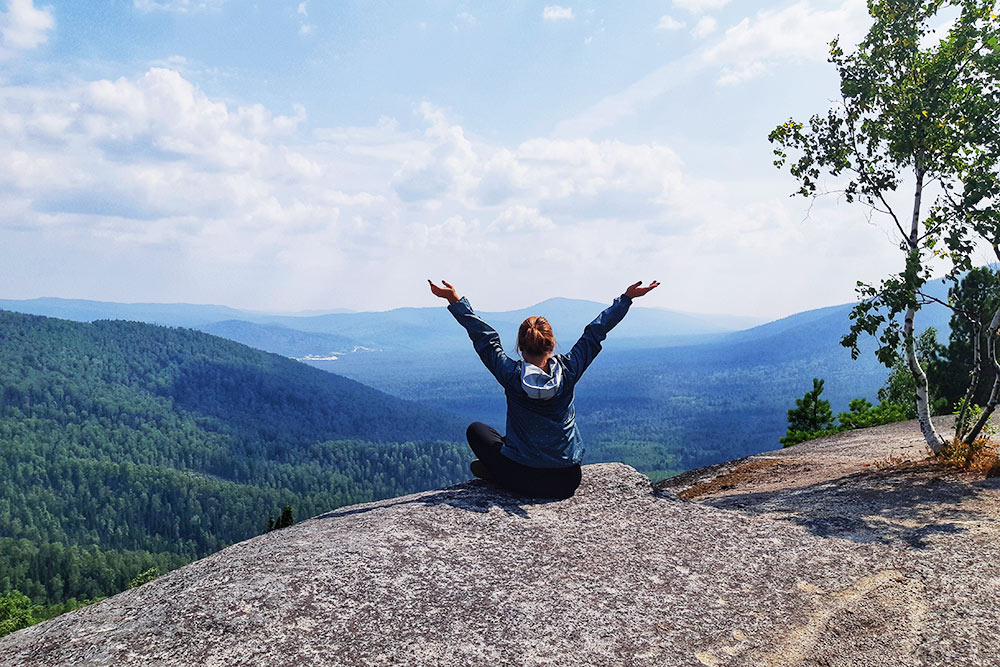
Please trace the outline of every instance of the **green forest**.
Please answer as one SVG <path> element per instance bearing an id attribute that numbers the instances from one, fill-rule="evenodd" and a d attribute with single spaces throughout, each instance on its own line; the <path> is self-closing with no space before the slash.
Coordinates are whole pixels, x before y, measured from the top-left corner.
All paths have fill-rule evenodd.
<path id="1" fill-rule="evenodd" d="M 0 596 L 19 590 L 35 605 L 60 605 L 72 600 L 90 600 L 122 591 L 134 577 L 153 568 L 161 573 L 267 530 L 268 520 L 290 504 L 298 517 L 308 517 L 341 506 L 438 487 L 466 479 L 469 454 L 464 443 L 464 425 L 448 414 L 387 395 L 348 379 L 197 331 L 121 321 L 102 321 L 86 324 L 0 311 Z"/>

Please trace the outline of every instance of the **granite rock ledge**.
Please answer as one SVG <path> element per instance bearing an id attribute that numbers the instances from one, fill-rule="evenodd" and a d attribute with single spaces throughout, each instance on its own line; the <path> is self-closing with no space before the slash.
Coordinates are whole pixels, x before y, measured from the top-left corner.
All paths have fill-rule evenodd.
<path id="1" fill-rule="evenodd" d="M 343 508 L 238 544 L 113 598 L 0 639 L 1 665 L 997 665 L 1000 575 L 1000 483 L 947 473 L 924 461 L 905 426 L 856 432 L 691 473 L 653 488 L 645 477 L 623 464 L 589 465 L 576 497 L 560 501 L 520 500 L 477 480 L 440 490 Z"/>

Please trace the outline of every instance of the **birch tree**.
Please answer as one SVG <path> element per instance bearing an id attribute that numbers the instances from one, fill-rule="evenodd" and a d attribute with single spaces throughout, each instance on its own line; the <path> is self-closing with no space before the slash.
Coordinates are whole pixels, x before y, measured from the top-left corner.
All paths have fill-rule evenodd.
<path id="1" fill-rule="evenodd" d="M 832 192 L 885 218 L 899 245 L 901 269 L 873 285 L 858 283 L 859 302 L 852 311 L 850 332 L 841 341 L 857 359 L 859 335 L 874 336 L 879 360 L 890 368 L 901 350 L 916 386 L 914 399 L 921 430 L 930 449 L 936 453 L 946 444 L 931 420 L 928 379 L 916 353 L 915 321 L 918 310 L 930 300 L 924 291 L 934 257 L 944 259 L 952 280 L 971 267 L 973 255 L 984 243 L 996 249 L 1000 240 L 1000 226 L 994 206 L 1000 194 L 997 160 L 1000 138 L 1000 70 L 997 9 L 995 1 L 885 0 L 867 3 L 873 25 L 854 51 L 847 52 L 836 38 L 830 44 L 830 58 L 840 77 L 840 99 L 823 114 L 813 115 L 806 123 L 790 119 L 770 133 L 777 168 L 788 168 L 800 185 L 795 194 L 812 197 Z M 990 353 L 995 361 L 995 341 L 1000 319 L 1000 310 L 987 327 Z M 950 12 L 958 18 L 939 35 L 932 29 Z"/>

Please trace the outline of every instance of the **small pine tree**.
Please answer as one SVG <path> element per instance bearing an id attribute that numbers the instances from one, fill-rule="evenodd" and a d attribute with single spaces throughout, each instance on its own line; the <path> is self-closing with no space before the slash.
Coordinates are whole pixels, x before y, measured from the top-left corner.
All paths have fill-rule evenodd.
<path id="1" fill-rule="evenodd" d="M 140 573 L 129 582 L 128 587 L 130 589 L 138 587 L 160 576 L 160 574 L 157 568 L 153 567 Z"/>
<path id="2" fill-rule="evenodd" d="M 820 398 L 824 385 L 824 379 L 813 378 L 813 390 L 806 392 L 802 399 L 796 399 L 796 408 L 788 410 L 787 415 L 790 431 L 817 431 L 829 429 L 833 424 L 834 416 L 829 401 Z"/>
<path id="3" fill-rule="evenodd" d="M 271 532 L 271 531 L 287 527 L 293 525 L 294 521 L 293 509 L 292 509 L 291 505 L 285 505 L 280 515 L 277 520 L 271 514 L 268 519 L 268 526 L 266 532 Z"/>
<path id="4" fill-rule="evenodd" d="M 282 528 L 290 526 L 294 523 L 294 519 L 292 507 L 289 505 L 285 505 L 279 518 L 276 524 L 276 528 Z"/>

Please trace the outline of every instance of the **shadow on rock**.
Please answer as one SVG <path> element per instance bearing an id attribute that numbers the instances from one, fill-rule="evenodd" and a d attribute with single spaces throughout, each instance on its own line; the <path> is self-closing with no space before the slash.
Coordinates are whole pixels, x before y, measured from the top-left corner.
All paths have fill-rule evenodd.
<path id="1" fill-rule="evenodd" d="M 498 507 L 508 514 L 526 519 L 530 518 L 524 507 L 559 502 L 559 499 L 539 498 L 529 498 L 514 495 L 487 482 L 474 480 L 430 493 L 422 494 L 418 497 L 403 500 L 379 502 L 362 506 L 358 506 L 340 511 L 334 511 L 314 517 L 318 519 L 334 518 L 363 513 L 391 506 L 413 504 L 428 506 L 448 505 L 456 508 L 479 513 L 488 513 L 492 507 Z"/>
<path id="2" fill-rule="evenodd" d="M 845 539 L 863 543 L 904 544 L 912 548 L 922 549 L 932 546 L 934 535 L 951 535 L 965 531 L 969 522 L 996 521 L 983 510 L 983 503 L 993 502 L 985 492 L 994 485 L 970 483 L 950 476 L 935 464 L 919 463 L 892 469 L 865 471 L 803 487 L 764 492 L 727 495 L 698 501 L 711 506 L 752 514 L 767 515 L 802 526 L 817 536 Z"/>

